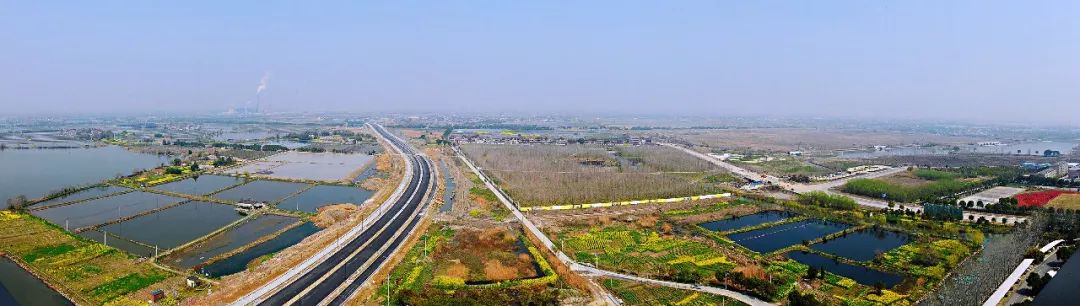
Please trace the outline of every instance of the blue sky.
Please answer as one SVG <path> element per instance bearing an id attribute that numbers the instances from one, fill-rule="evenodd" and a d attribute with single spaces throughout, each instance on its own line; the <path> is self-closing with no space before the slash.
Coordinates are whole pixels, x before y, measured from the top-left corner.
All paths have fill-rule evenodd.
<path id="1" fill-rule="evenodd" d="M 1076 1 L 540 1 L 372 1 L 307 3 L 270 1 L 0 1 L 0 104 L 6 113 L 219 111 L 251 101 L 261 76 L 269 74 L 269 85 L 261 100 L 273 110 L 406 111 L 564 111 L 638 113 L 747 114 L 884 117 L 1071 123 L 1080 111 L 1080 6 Z"/>

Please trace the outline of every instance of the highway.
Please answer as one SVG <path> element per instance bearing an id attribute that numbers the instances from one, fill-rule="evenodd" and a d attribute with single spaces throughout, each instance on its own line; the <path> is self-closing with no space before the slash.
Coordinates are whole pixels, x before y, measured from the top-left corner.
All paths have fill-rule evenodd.
<path id="1" fill-rule="evenodd" d="M 422 209 L 429 200 L 432 183 L 431 163 L 429 159 L 413 150 L 409 145 L 380 126 L 372 124 L 372 128 L 398 152 L 407 163 L 406 176 L 393 195 L 367 218 L 336 241 L 305 261 L 269 283 L 236 301 L 231 305 L 339 305 L 355 294 L 401 245 L 413 231 L 424 214 Z"/>
<path id="2" fill-rule="evenodd" d="M 688 154 L 710 162 L 737 175 L 748 179 L 762 181 L 774 185 L 779 186 L 783 189 L 799 194 L 816 191 L 837 195 L 849 196 L 862 206 L 878 209 L 900 209 L 901 206 L 912 211 L 921 212 L 922 206 L 912 203 L 896 203 L 895 207 L 889 208 L 887 201 L 841 193 L 834 190 L 834 188 L 841 186 L 851 179 L 864 178 L 878 178 L 907 170 L 903 167 L 896 167 L 891 169 L 839 179 L 827 182 L 812 184 L 793 183 L 785 181 L 777 177 L 765 174 L 760 174 L 679 145 L 665 143 L 661 143 L 661 145 L 681 150 Z M 989 220 L 995 219 L 1000 221 L 1005 219 L 1015 222 L 1025 221 L 1027 217 L 963 210 L 963 221 L 982 218 Z"/>

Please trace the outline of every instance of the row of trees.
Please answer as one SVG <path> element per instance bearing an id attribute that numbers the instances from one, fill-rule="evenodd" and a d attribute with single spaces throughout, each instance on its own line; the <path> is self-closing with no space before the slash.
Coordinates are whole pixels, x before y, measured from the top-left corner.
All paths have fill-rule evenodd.
<path id="1" fill-rule="evenodd" d="M 523 206 L 557 205 L 678 197 L 714 193 L 723 191 L 717 184 L 707 182 L 701 178 L 726 172 L 708 163 L 670 148 L 657 146 L 646 146 L 631 148 L 618 148 L 627 160 L 635 160 L 636 166 L 624 166 L 602 146 L 574 145 L 563 146 L 543 145 L 494 145 L 466 144 L 461 147 L 469 157 L 475 160 L 484 171 L 490 174 Z"/>
<path id="2" fill-rule="evenodd" d="M 974 187 L 977 183 L 958 180 L 947 179 L 932 182 L 928 184 L 916 187 L 900 185 L 877 179 L 854 179 L 847 182 L 843 187 L 844 192 L 865 196 L 877 198 L 885 198 L 889 200 L 904 202 L 916 202 L 920 201 L 933 202 L 942 196 L 951 195 Z"/>
<path id="3" fill-rule="evenodd" d="M 850 210 L 857 208 L 858 204 L 856 201 L 849 197 L 841 195 L 835 195 L 819 191 L 814 191 L 799 195 L 799 201 L 803 204 L 835 209 Z"/>
<path id="4" fill-rule="evenodd" d="M 920 301 L 919 305 L 975 305 L 982 304 L 985 300 L 1010 273 L 1024 257 L 1027 246 L 1037 245 L 1043 233 L 1047 227 L 1048 216 L 1043 213 L 1036 213 L 1028 218 L 1028 222 L 1016 225 L 1011 233 L 998 236 L 984 244 L 982 251 L 974 258 L 963 261 L 935 291 L 927 294 L 925 299 Z"/>

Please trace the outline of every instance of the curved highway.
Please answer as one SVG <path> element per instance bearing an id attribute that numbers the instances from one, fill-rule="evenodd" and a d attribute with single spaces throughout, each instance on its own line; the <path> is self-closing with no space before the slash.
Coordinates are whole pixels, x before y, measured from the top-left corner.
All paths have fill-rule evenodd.
<path id="1" fill-rule="evenodd" d="M 287 274 L 233 303 L 235 305 L 339 305 L 354 294 L 406 240 L 423 216 L 422 209 L 427 202 L 432 184 L 430 160 L 414 151 L 409 145 L 380 126 L 372 124 L 372 128 L 391 144 L 408 162 L 408 174 L 395 194 L 366 220 L 346 235 L 347 241 L 340 239 L 315 257 L 324 256 L 309 266 L 298 265 L 296 273 Z M 354 231 L 359 233 L 349 237 Z"/>

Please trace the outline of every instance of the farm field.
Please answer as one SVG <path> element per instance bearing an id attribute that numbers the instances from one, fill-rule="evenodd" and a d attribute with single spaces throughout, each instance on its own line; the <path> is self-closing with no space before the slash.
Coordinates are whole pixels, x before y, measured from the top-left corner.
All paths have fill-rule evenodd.
<path id="1" fill-rule="evenodd" d="M 1 211 L 0 216 L 0 251 L 26 264 L 50 283 L 59 287 L 60 291 L 75 299 L 75 303 L 98 305 L 129 295 L 171 278 L 182 277 L 154 267 L 148 262 L 138 261 L 124 253 L 110 247 L 67 233 L 31 215 Z M 179 290 L 184 288 L 168 288 Z"/>
<path id="2" fill-rule="evenodd" d="M 520 230 L 501 227 L 474 228 L 470 227 L 456 229 L 446 224 L 433 224 L 390 272 L 391 287 L 385 282 L 381 283 L 380 292 L 391 292 L 391 302 L 411 305 L 470 304 L 486 305 L 505 304 L 548 304 L 558 302 L 559 292 L 566 290 L 555 273 L 543 257 L 538 257 L 538 250 L 520 237 Z M 375 299 L 383 300 L 383 296 L 373 296 L 368 300 Z"/>
<path id="3" fill-rule="evenodd" d="M 614 294 L 627 305 L 640 305 L 644 306 L 659 305 L 680 305 L 697 306 L 720 305 L 746 305 L 736 300 L 722 296 L 687 290 L 683 290 L 666 287 L 612 279 L 604 279 L 599 281 L 602 286 Z"/>
<path id="4" fill-rule="evenodd" d="M 1049 201 L 1046 207 L 1057 209 L 1058 208 L 1070 210 L 1080 210 L 1080 194 L 1061 194 L 1054 198 L 1053 200 Z"/>
<path id="5" fill-rule="evenodd" d="M 489 145 L 469 144 L 462 147 L 466 154 L 488 173 L 522 206 L 543 206 L 666 198 L 717 193 L 722 191 L 725 183 L 735 181 L 730 174 L 709 163 L 674 149 L 660 146 L 614 146 L 610 147 L 583 145 L 558 146 L 550 145 Z"/>
<path id="6" fill-rule="evenodd" d="M 180 202 L 186 199 L 146 192 L 137 191 L 119 195 L 40 210 L 31 212 L 36 216 L 43 218 L 61 227 L 67 226 L 72 231 L 85 227 L 104 223 L 109 221 L 116 220 Z"/>

